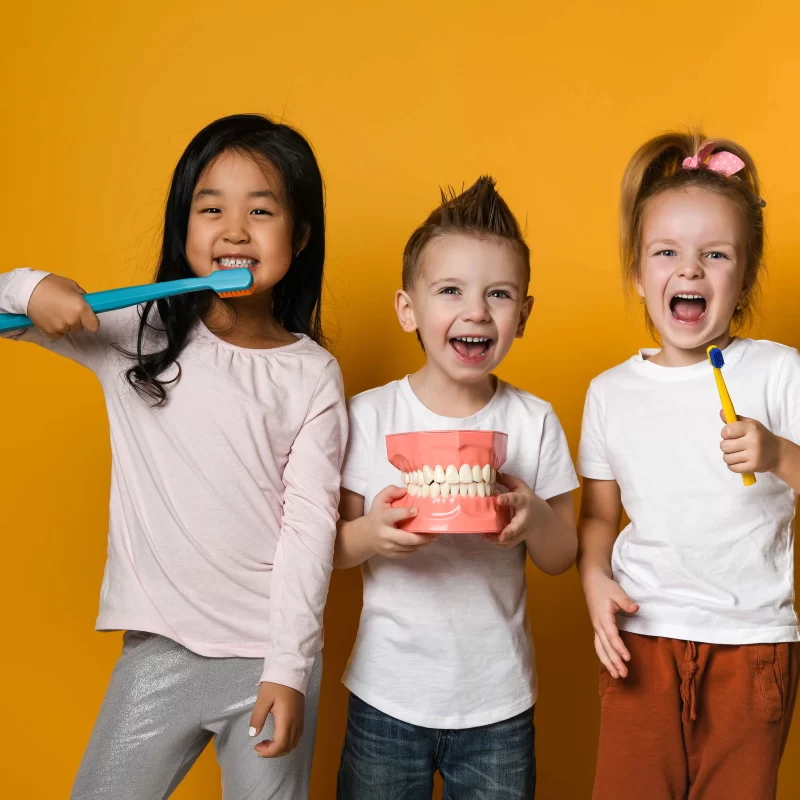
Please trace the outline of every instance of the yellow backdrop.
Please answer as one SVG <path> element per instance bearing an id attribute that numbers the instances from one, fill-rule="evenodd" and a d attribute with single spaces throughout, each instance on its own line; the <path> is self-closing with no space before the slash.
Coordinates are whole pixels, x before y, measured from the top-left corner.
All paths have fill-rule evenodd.
<path id="1" fill-rule="evenodd" d="M 325 322 L 351 394 L 403 375 L 421 363 L 415 339 L 400 332 L 391 307 L 404 241 L 437 201 L 437 185 L 469 183 L 488 171 L 528 229 L 537 302 L 528 332 L 499 370 L 502 377 L 553 402 L 574 449 L 589 378 L 648 344 L 638 309 L 628 310 L 620 291 L 616 250 L 616 191 L 627 158 L 642 140 L 664 129 L 692 124 L 745 143 L 760 164 L 768 206 L 770 274 L 756 334 L 800 346 L 796 312 L 800 186 L 797 3 L 731 0 L 718 8 L 682 0 L 665 3 L 581 0 L 344 2 L 263 3 L 202 0 L 4 3 L 0 15 L 3 125 L 0 129 L 2 269 L 30 265 L 72 276 L 90 291 L 148 280 L 154 266 L 162 210 L 170 173 L 190 137 L 213 118 L 244 110 L 269 113 L 302 128 L 317 150 L 327 184 L 329 241 Z M 109 447 L 101 392 L 89 372 L 29 347 L 0 343 L 0 474 L 4 624 L 0 677 L 3 690 L 1 795 L 25 799 L 66 797 L 120 646 L 120 636 L 92 632 L 106 547 Z M 531 571 L 530 608 L 541 678 L 537 746 L 540 800 L 589 797 L 598 728 L 597 666 L 576 574 L 551 579 Z M 339 682 L 356 629 L 360 603 L 360 576 L 356 570 L 334 576 L 326 620 L 325 674 L 312 788 L 313 800 L 331 799 L 344 727 L 346 695 Z M 219 797 L 217 766 L 208 751 L 175 796 L 203 800 Z M 797 724 L 783 763 L 781 799 L 800 793 L 800 728 Z"/>

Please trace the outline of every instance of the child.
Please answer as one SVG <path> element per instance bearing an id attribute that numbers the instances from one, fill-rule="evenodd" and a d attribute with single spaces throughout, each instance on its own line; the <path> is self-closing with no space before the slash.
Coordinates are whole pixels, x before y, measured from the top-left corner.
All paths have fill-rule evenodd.
<path id="1" fill-rule="evenodd" d="M 793 606 L 793 520 L 800 470 L 800 358 L 796 350 L 772 342 L 735 338 L 732 334 L 751 313 L 762 263 L 764 228 L 757 173 L 750 155 L 734 142 L 670 133 L 647 142 L 634 156 L 624 176 L 621 201 L 624 274 L 645 303 L 648 324 L 660 336 L 661 350 L 646 350 L 593 380 L 587 396 L 578 469 L 584 478 L 579 566 L 601 663 L 601 736 L 594 795 L 597 800 L 689 798 L 693 800 L 775 798 L 779 762 L 789 729 L 797 687 L 800 634 Z M 720 431 L 719 396 L 705 350 L 713 344 L 724 351 L 723 373 L 741 418 Z M 741 473 L 758 472 L 756 486 L 744 487 Z M 623 507 L 631 523 L 618 534 Z"/>
<path id="2" fill-rule="evenodd" d="M 403 289 L 396 294 L 396 309 L 403 331 L 418 333 L 427 361 L 417 373 L 355 397 L 350 404 L 351 436 L 342 479 L 341 516 L 334 563 L 339 569 L 363 565 L 364 595 L 360 630 L 343 683 L 351 690 L 348 725 L 339 774 L 338 798 L 349 800 L 430 798 L 436 770 L 443 776 L 447 797 L 533 798 L 535 779 L 533 709 L 538 688 L 526 608 L 525 553 L 546 573 L 561 574 L 573 564 L 577 545 L 572 500 L 577 481 L 562 428 L 549 404 L 492 376 L 524 329 L 534 301 L 527 294 L 530 273 L 529 253 L 516 220 L 489 178 L 482 178 L 463 194 L 446 198 L 407 242 L 403 264 Z M 402 476 L 387 460 L 385 436 L 398 431 L 494 429 L 508 434 L 508 473 L 497 478 L 511 491 L 496 500 L 513 508 L 516 516 L 500 535 L 418 535 L 395 528 L 396 522 L 413 516 L 417 509 L 392 509 L 389 504 L 407 492 L 396 486 Z"/>
<path id="3" fill-rule="evenodd" d="M 212 122 L 192 140 L 175 169 L 167 204 L 158 281 L 189 277 L 236 266 L 249 266 L 255 279 L 253 295 L 224 301 L 212 293 L 190 294 L 96 317 L 72 280 L 23 269 L 0 276 L 0 312 L 27 313 L 37 327 L 11 337 L 41 344 L 93 370 L 106 396 L 112 445 L 112 480 L 108 555 L 97 629 L 125 631 L 123 653 L 115 668 L 73 790 L 72 798 L 137 799 L 169 796 L 208 743 L 214 737 L 226 800 L 307 797 L 321 672 L 321 626 L 332 561 L 346 423 L 340 372 L 334 358 L 321 347 L 319 307 L 324 257 L 324 213 L 321 175 L 309 144 L 296 131 L 257 115 L 237 115 Z M 258 734 L 271 711 L 275 730 L 254 749 L 269 762 L 254 755 L 248 738 Z"/>

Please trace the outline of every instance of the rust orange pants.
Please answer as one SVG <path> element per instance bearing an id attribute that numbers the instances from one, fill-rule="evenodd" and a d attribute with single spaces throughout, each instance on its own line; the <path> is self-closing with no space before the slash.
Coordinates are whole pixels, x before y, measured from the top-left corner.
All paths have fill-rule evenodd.
<path id="1" fill-rule="evenodd" d="M 790 726 L 798 684 L 799 643 L 757 644 L 736 646 L 699 643 L 620 632 L 631 655 L 628 677 L 614 681 L 604 668 L 600 671 L 601 733 L 593 800 L 769 800 L 776 797 L 778 769 Z"/>

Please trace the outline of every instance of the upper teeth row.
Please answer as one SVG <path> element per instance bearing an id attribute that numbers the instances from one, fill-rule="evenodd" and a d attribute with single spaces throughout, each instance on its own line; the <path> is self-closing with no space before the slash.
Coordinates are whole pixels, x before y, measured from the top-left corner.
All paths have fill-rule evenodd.
<path id="1" fill-rule="evenodd" d="M 488 337 L 454 337 L 458 340 L 469 343 L 484 343 L 489 341 Z"/>
<path id="2" fill-rule="evenodd" d="M 701 295 L 693 294 L 676 294 L 675 297 L 681 299 L 698 300 L 702 300 L 705 298 Z"/>
<path id="3" fill-rule="evenodd" d="M 257 263 L 255 259 L 233 258 L 219 258 L 218 260 L 221 265 L 227 267 L 246 267 L 253 266 Z"/>
<path id="4" fill-rule="evenodd" d="M 421 470 L 401 473 L 404 484 L 421 485 L 429 485 L 433 483 L 466 484 L 483 482 L 493 484 L 496 479 L 496 471 L 488 464 L 483 466 L 463 464 L 458 469 L 455 465 L 451 464 L 444 468 L 439 464 L 432 468 L 425 464 Z"/>

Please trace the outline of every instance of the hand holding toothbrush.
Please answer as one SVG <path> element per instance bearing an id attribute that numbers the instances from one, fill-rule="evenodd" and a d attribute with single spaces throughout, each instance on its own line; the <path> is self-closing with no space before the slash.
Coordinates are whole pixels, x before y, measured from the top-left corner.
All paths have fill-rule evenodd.
<path id="1" fill-rule="evenodd" d="M 99 319 L 84 298 L 85 292 L 78 284 L 71 280 L 57 275 L 51 274 L 42 280 L 33 291 L 28 304 L 28 315 L 36 328 L 52 340 L 57 340 L 70 333 L 79 333 L 85 330 L 95 333 L 99 328 Z"/>
<path id="2" fill-rule="evenodd" d="M 775 472 L 780 465 L 781 445 L 782 439 L 771 432 L 758 420 L 737 416 L 737 421 L 726 424 L 722 430 L 720 447 L 724 455 L 723 458 L 730 471 L 741 474 Z M 725 413 L 721 410 L 720 415 L 723 422 L 727 421 Z"/>

